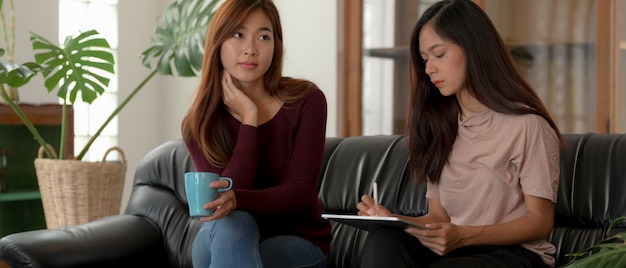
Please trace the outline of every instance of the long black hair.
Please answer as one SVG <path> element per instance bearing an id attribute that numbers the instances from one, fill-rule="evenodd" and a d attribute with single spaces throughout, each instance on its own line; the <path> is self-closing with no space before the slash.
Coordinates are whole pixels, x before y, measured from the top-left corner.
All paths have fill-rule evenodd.
<path id="1" fill-rule="evenodd" d="M 465 84 L 471 95 L 491 110 L 506 114 L 535 114 L 545 118 L 557 134 L 562 146 L 566 143 L 557 126 L 537 94 L 522 76 L 515 64 L 508 49 L 492 23 L 482 9 L 470 0 L 444 0 L 435 3 L 422 14 L 414 28 L 410 44 L 410 100 L 407 141 L 410 153 L 410 169 L 418 182 L 438 182 L 443 168 L 448 159 L 458 132 L 458 118 L 460 111 L 460 106 L 455 95 L 445 96 L 433 85 L 425 71 L 425 64 L 421 57 L 419 43 L 419 33 L 428 22 L 441 38 L 454 43 L 461 47 L 466 58 L 466 71 Z"/>

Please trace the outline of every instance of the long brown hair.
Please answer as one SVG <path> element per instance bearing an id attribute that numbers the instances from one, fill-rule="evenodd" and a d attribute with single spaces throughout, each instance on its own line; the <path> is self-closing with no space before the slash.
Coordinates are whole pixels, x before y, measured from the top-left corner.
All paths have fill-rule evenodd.
<path id="1" fill-rule="evenodd" d="M 271 96 L 277 96 L 286 103 L 293 102 L 303 97 L 314 84 L 309 81 L 282 76 L 283 52 L 283 43 L 282 28 L 277 8 L 271 0 L 226 0 L 217 10 L 210 24 L 204 46 L 203 66 L 200 83 L 196 90 L 194 100 L 182 122 L 182 135 L 184 139 L 195 140 L 209 162 L 216 166 L 224 166 L 229 159 L 233 148 L 233 142 L 227 128 L 226 119 L 228 112 L 222 100 L 222 91 L 221 80 L 224 70 L 220 60 L 220 52 L 222 44 L 238 30 L 248 15 L 257 10 L 262 10 L 272 24 L 275 44 L 272 62 L 264 77 L 265 87 Z"/>
<path id="2" fill-rule="evenodd" d="M 438 182 L 443 168 L 448 159 L 458 132 L 458 119 L 460 107 L 455 95 L 445 96 L 433 85 L 425 71 L 425 64 L 420 55 L 419 38 L 420 31 L 427 23 L 431 23 L 439 36 L 460 46 L 466 58 L 466 74 L 465 83 L 471 95 L 488 108 L 497 112 L 507 114 L 536 114 L 546 119 L 560 139 L 561 146 L 565 146 L 565 141 L 553 119 L 536 93 L 519 72 L 506 46 L 488 17 L 479 6 L 469 0 L 444 0 L 435 3 L 424 12 L 414 27 L 410 47 L 410 74 L 411 88 L 407 139 L 410 153 L 410 169 L 418 182 Z"/>

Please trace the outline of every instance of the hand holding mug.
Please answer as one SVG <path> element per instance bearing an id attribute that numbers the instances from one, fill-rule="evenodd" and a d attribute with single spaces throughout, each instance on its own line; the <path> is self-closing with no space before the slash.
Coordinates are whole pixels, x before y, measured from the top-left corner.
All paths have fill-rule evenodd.
<path id="1" fill-rule="evenodd" d="M 208 217 L 212 215 L 214 211 L 213 209 L 204 209 L 204 205 L 209 202 L 214 201 L 217 197 L 218 193 L 230 190 L 232 186 L 232 179 L 225 177 L 221 177 L 219 174 L 210 172 L 187 172 L 185 175 L 185 191 L 188 199 L 189 211 L 191 217 Z M 228 181 L 228 186 L 225 188 L 211 188 L 210 184 L 215 181 L 219 181 L 220 180 L 224 180 Z"/>

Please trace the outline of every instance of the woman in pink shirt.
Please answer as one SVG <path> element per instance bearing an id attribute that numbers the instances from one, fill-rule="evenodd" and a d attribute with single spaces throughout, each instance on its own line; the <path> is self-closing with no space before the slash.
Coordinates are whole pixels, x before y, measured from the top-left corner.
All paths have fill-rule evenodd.
<path id="1" fill-rule="evenodd" d="M 198 171 L 213 172 L 232 179 L 232 190 L 222 192 L 217 199 L 204 205 L 204 209 L 216 209 L 212 216 L 201 218 L 203 224 L 193 243 L 192 252 L 193 266 L 197 268 L 208 267 L 326 267 L 331 237 L 330 222 L 321 218 L 322 208 L 317 196 L 317 181 L 322 162 L 326 131 L 327 105 L 323 92 L 312 82 L 282 76 L 283 50 L 283 36 L 278 12 L 271 0 L 226 0 L 215 13 L 208 30 L 204 51 L 202 75 L 193 103 L 182 122 L 182 136 Z M 229 186 L 226 180 L 211 183 L 212 188 Z"/>
<path id="2" fill-rule="evenodd" d="M 359 215 L 399 216 L 427 226 L 427 230 L 411 228 L 405 230 L 379 229 L 369 234 L 361 260 L 362 267 L 553 267 L 555 247 L 546 240 L 552 230 L 559 175 L 559 153 L 565 142 L 558 128 L 538 96 L 518 71 L 506 46 L 489 19 L 479 6 L 468 0 L 443 0 L 435 3 L 420 17 L 414 29 L 410 45 L 411 77 L 411 102 L 407 137 L 410 156 L 410 169 L 418 183 L 427 183 L 428 214 L 418 217 L 395 215 L 365 195 L 358 205 Z"/>

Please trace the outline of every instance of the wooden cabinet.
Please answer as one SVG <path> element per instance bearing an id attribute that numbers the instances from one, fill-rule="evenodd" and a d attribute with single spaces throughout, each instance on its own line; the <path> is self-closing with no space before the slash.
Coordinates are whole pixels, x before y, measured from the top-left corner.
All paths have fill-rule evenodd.
<path id="1" fill-rule="evenodd" d="M 8 191 L 0 193 L 0 236 L 16 232 L 46 228 L 45 220 L 34 165 L 38 150 L 40 146 L 20 119 L 10 107 L 4 104 L 0 104 L 0 147 L 5 148 L 8 166 L 5 178 Z M 61 116 L 62 112 L 61 105 L 53 104 L 35 105 L 19 104 L 45 140 L 51 144 L 58 153 L 61 131 Z M 73 109 L 69 106 L 67 110 L 66 158 L 71 158 L 73 154 Z"/>

